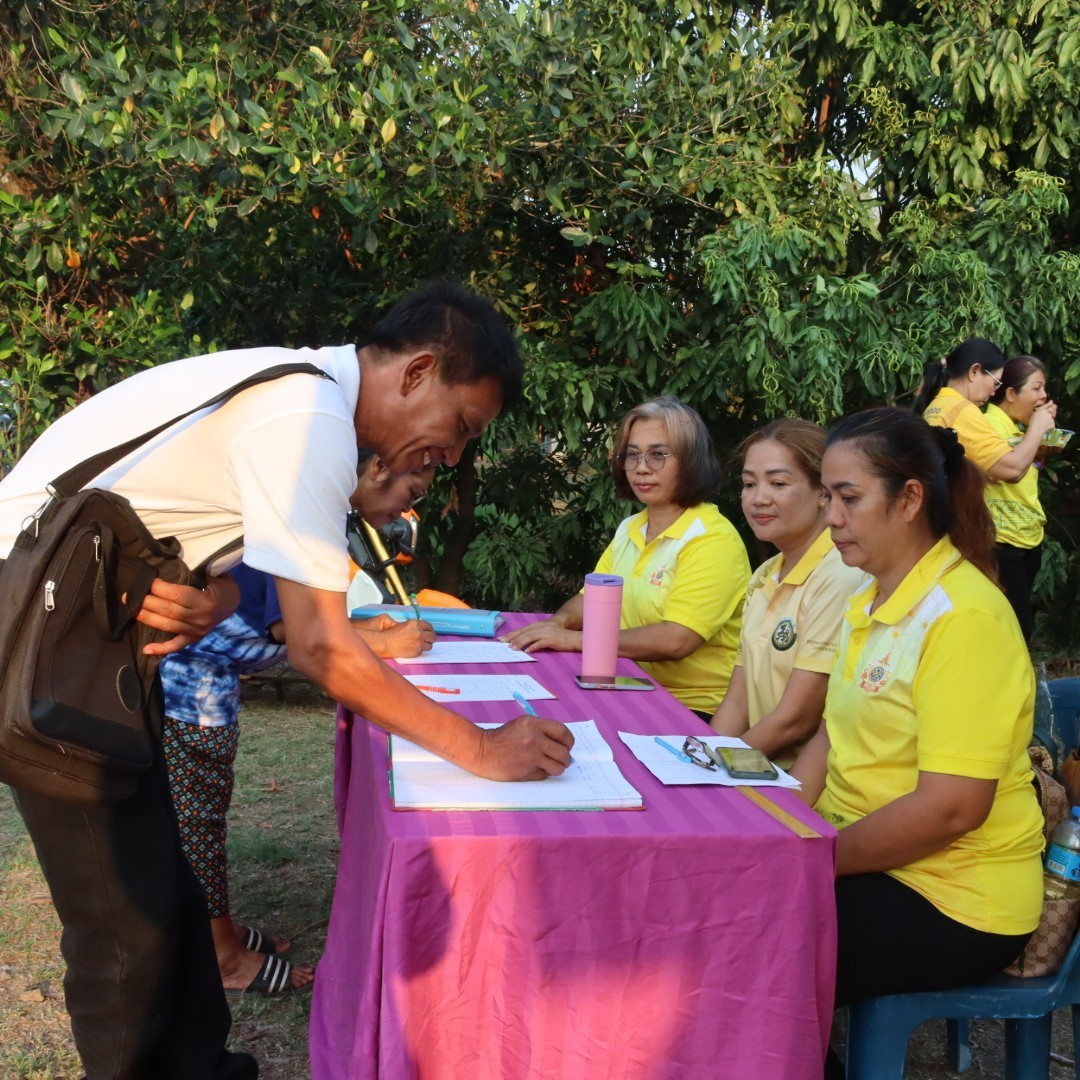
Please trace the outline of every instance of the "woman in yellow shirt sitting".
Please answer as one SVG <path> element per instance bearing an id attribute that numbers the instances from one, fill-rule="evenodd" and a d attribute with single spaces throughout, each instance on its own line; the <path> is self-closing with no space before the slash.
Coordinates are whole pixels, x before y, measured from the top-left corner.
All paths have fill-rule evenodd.
<path id="1" fill-rule="evenodd" d="M 913 409 L 933 426 L 954 429 L 967 455 L 991 480 L 1015 483 L 1023 477 L 1034 461 L 1044 435 L 1054 427 L 1056 408 L 1051 404 L 1035 411 L 1027 431 L 1017 445 L 1013 446 L 992 427 L 980 410 L 1001 385 L 1005 356 L 994 344 L 983 338 L 971 337 L 944 357 L 927 365 Z"/>
<path id="2" fill-rule="evenodd" d="M 739 640 L 743 598 L 749 578 L 749 563 L 745 547 L 735 528 L 709 500 L 719 483 L 719 471 L 707 429 L 696 411 L 675 397 L 663 396 L 632 409 L 621 421 L 612 454 L 613 478 L 618 495 L 644 504 L 644 509 L 623 521 L 597 564 L 597 573 L 621 575 L 623 586 L 619 655 L 638 661 L 644 670 L 681 702 L 707 721 L 727 690 Z M 516 648 L 531 652 L 541 649 L 580 651 L 582 647 L 583 596 L 577 593 L 549 618 L 526 626 L 502 638 Z"/>
<path id="3" fill-rule="evenodd" d="M 728 691 L 710 723 L 719 734 L 741 737 L 787 769 L 820 723 L 829 676 L 835 660 L 842 618 L 851 596 L 866 577 L 858 568 L 846 566 L 834 546 L 825 523 L 825 506 L 820 473 L 826 431 L 808 420 L 776 419 L 747 438 L 738 449 L 742 462 L 742 511 L 757 538 L 775 545 L 779 552 L 753 572 L 744 607 L 740 646 Z"/>
<path id="4" fill-rule="evenodd" d="M 1025 640 L 1030 640 L 1034 624 L 1034 614 L 1031 597 L 1034 580 L 1041 564 L 1042 543 L 1046 518 L 1038 496 L 1038 462 L 1015 482 L 999 481 L 988 484 L 986 498 L 995 525 L 998 572 L 999 580 L 1018 618 Z M 986 409 L 985 420 L 1010 446 L 1021 442 L 1038 411 L 1056 419 L 1056 406 L 1048 398 L 1045 366 L 1035 357 L 1023 355 L 1009 360 L 1002 370 L 1000 383 Z"/>
<path id="5" fill-rule="evenodd" d="M 866 570 L 874 579 L 849 605 L 825 704 L 825 721 L 792 770 L 803 783 L 803 796 L 838 827 L 836 896 L 838 926 L 837 1005 L 884 994 L 947 988 L 986 978 L 1013 961 L 1038 923 L 1042 904 L 1042 817 L 1034 792 L 1026 749 L 1032 733 L 1034 685 L 1031 663 L 1007 601 L 993 579 L 993 530 L 980 476 L 950 432 L 930 428 L 909 411 L 881 407 L 842 420 L 828 437 L 822 472 L 832 538 L 845 563 Z M 833 1058 L 827 1075 L 843 1075 Z"/>

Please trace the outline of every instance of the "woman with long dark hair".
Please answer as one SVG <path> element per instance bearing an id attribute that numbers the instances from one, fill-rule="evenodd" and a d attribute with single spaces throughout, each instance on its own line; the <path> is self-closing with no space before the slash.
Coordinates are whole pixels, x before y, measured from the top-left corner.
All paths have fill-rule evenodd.
<path id="1" fill-rule="evenodd" d="M 988 340 L 972 336 L 944 357 L 927 365 L 914 408 L 930 425 L 954 429 L 967 455 L 991 480 L 1015 483 L 1023 477 L 1034 461 L 1044 437 L 1055 425 L 1056 406 L 1049 401 L 1034 410 L 1029 426 L 1018 444 L 1013 446 L 987 421 L 981 410 L 1001 385 L 1001 376 L 1006 360 L 1000 349 Z"/>
<path id="2" fill-rule="evenodd" d="M 988 977 L 1015 959 L 1038 923 L 1041 910 L 1042 817 L 1033 788 L 1026 749 L 1032 733 L 1034 684 L 1030 660 L 1007 601 L 993 579 L 993 527 L 983 494 L 984 481 L 950 432 L 929 427 L 910 412 L 882 407 L 842 420 L 829 435 L 821 472 L 832 538 L 845 563 L 871 573 L 873 581 L 851 599 L 825 704 L 825 721 L 793 767 L 808 801 L 837 827 L 838 1006 L 866 997 L 957 986 Z"/>
<path id="3" fill-rule="evenodd" d="M 1026 640 L 1030 640 L 1034 625 L 1034 613 L 1031 594 L 1035 578 L 1041 564 L 1042 543 L 1046 518 L 1038 494 L 1038 465 L 1038 461 L 1018 481 L 992 481 L 987 488 L 987 502 L 995 524 L 998 577 L 1015 612 Z M 986 409 L 985 417 L 990 426 L 1011 445 L 1021 444 L 1037 412 L 1053 415 L 1057 407 L 1048 399 L 1046 368 L 1036 357 L 1024 355 L 1009 360 L 1002 370 L 1000 383 Z"/>

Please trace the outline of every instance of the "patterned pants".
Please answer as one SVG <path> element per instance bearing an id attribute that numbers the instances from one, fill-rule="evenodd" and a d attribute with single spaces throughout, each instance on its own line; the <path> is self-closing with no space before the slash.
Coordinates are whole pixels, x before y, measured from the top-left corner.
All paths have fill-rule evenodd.
<path id="1" fill-rule="evenodd" d="M 181 841 L 186 858 L 206 895 L 209 918 L 216 918 L 229 914 L 226 846 L 226 817 L 231 801 L 234 778 L 233 766 L 239 739 L 238 724 L 221 727 L 208 727 L 185 723 L 166 717 L 163 729 L 163 740 L 170 789 L 177 816 Z"/>

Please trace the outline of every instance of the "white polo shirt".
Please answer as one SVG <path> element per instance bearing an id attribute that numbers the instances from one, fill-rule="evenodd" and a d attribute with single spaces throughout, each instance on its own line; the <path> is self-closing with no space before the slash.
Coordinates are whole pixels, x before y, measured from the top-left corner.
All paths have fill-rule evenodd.
<path id="1" fill-rule="evenodd" d="M 319 589 L 345 592 L 349 585 L 344 525 L 356 479 L 357 439 L 353 422 L 360 389 L 360 365 L 353 345 L 312 350 L 271 347 L 228 351 L 171 362 L 140 372 L 87 400 L 48 427 L 0 484 L 0 558 L 7 555 L 24 521 L 46 500 L 46 484 L 81 460 L 157 426 L 256 372 L 283 363 L 308 362 L 325 371 L 335 381 L 300 373 L 254 387 L 212 410 L 200 412 L 168 430 L 94 480 L 92 486 L 113 490 L 128 499 L 153 536 L 176 536 L 192 568 L 242 535 L 245 545 L 213 569 L 220 571 L 243 559 L 251 567 Z"/>

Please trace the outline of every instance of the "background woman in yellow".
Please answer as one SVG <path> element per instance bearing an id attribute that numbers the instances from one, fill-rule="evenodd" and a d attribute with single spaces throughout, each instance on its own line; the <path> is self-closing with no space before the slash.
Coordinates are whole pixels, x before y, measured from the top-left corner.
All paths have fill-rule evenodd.
<path id="1" fill-rule="evenodd" d="M 797 751 L 816 730 L 822 717 L 829 675 L 835 660 L 841 623 L 851 595 L 866 578 L 860 569 L 846 566 L 834 546 L 825 523 L 825 505 L 820 472 L 826 434 L 820 426 L 798 418 L 773 421 L 747 438 L 739 448 L 742 464 L 742 511 L 758 539 L 774 544 L 779 553 L 760 566 L 751 577 L 744 608 L 740 646 L 728 691 L 710 723 L 719 734 L 739 736 L 787 768 L 794 761 Z"/>
<path id="2" fill-rule="evenodd" d="M 990 424 L 980 410 L 1000 386 L 1005 357 L 997 346 L 983 338 L 973 337 L 963 342 L 945 357 L 928 365 L 914 407 L 930 425 L 955 429 L 967 456 L 992 480 L 1014 483 L 1021 479 L 1034 461 L 1044 435 L 1054 427 L 1055 406 L 1037 410 L 1022 440 L 1014 447 Z"/>
<path id="3" fill-rule="evenodd" d="M 988 485 L 986 496 L 996 532 L 996 550 L 999 580 L 1018 618 L 1025 640 L 1030 640 L 1034 624 L 1034 614 L 1031 597 L 1033 583 L 1040 566 L 1045 517 L 1038 495 L 1038 464 L 1013 483 L 1000 481 Z M 1056 405 L 1047 396 L 1045 366 L 1035 357 L 1023 355 L 1009 360 L 1001 371 L 1001 381 L 986 410 L 985 417 L 992 428 L 1010 444 L 1021 442 L 1039 410 L 1056 420 Z"/>
<path id="4" fill-rule="evenodd" d="M 846 418 L 829 434 L 821 473 L 829 501 L 827 522 L 844 562 L 869 572 L 874 580 L 851 600 L 827 694 L 824 723 L 800 756 L 793 772 L 803 781 L 803 796 L 838 827 L 836 894 L 838 925 L 837 1004 L 888 993 L 947 988 L 987 977 L 1013 961 L 1038 923 L 1041 909 L 1041 813 L 1035 797 L 1026 749 L 1032 733 L 1034 686 L 1031 664 L 1006 598 L 991 578 L 993 533 L 980 476 L 949 432 L 930 428 L 911 412 L 883 407 Z"/>
<path id="5" fill-rule="evenodd" d="M 620 423 L 612 458 L 613 477 L 618 495 L 644 503 L 644 509 L 623 521 L 596 566 L 596 572 L 621 575 L 624 580 L 619 655 L 638 661 L 646 672 L 684 704 L 708 720 L 727 689 L 738 645 L 743 598 L 750 574 L 746 548 L 734 527 L 709 500 L 718 486 L 719 473 L 710 436 L 697 412 L 675 397 L 665 395 L 632 409 Z M 529 625 L 503 638 L 529 653 L 541 649 L 580 651 L 582 646 L 583 597 L 577 593 L 549 618 Z"/>

